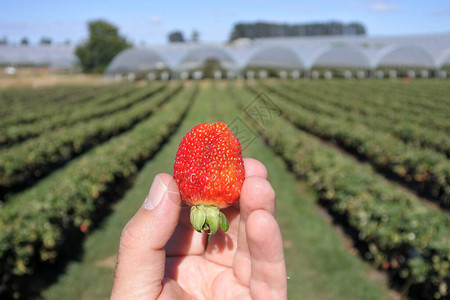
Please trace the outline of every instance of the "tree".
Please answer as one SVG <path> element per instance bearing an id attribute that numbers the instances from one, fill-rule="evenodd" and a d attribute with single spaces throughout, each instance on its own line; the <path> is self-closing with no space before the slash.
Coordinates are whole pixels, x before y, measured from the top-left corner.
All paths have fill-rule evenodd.
<path id="1" fill-rule="evenodd" d="M 185 42 L 183 34 L 181 31 L 174 31 L 170 33 L 169 32 L 168 39 L 170 43 L 179 42 Z"/>
<path id="2" fill-rule="evenodd" d="M 191 41 L 195 43 L 199 42 L 199 38 L 200 34 L 197 30 L 193 30 L 192 34 L 191 35 Z"/>
<path id="3" fill-rule="evenodd" d="M 239 38 L 250 38 L 250 39 L 267 37 L 300 36 L 318 36 L 341 35 L 365 35 L 366 33 L 364 26 L 362 24 L 354 22 L 349 24 L 345 24 L 340 22 L 332 21 L 331 22 L 321 23 L 293 24 L 294 25 L 287 24 L 267 23 L 263 22 L 249 23 L 239 23 L 235 24 L 230 38 L 230 42 Z"/>
<path id="4" fill-rule="evenodd" d="M 6 36 L 5 36 L 1 39 L 0 40 L 0 46 L 4 46 L 8 45 L 8 40 Z"/>
<path id="5" fill-rule="evenodd" d="M 103 20 L 97 20 L 88 23 L 89 35 L 89 39 L 85 42 L 77 47 L 75 52 L 80 61 L 81 67 L 84 72 L 91 73 L 103 73 L 107 66 L 116 55 L 123 50 L 132 46 L 126 40 L 126 38 L 119 35 L 117 27 Z"/>
<path id="6" fill-rule="evenodd" d="M 351 33 L 350 34 L 364 35 L 366 34 L 366 30 L 364 26 L 362 24 L 353 22 L 355 23 L 350 23 L 347 30 Z"/>
<path id="7" fill-rule="evenodd" d="M 21 40 L 20 44 L 23 46 L 25 46 L 29 45 L 29 42 L 27 38 L 25 37 L 24 36 Z"/>
<path id="8" fill-rule="evenodd" d="M 42 37 L 39 43 L 42 45 L 51 45 L 52 41 L 50 38 L 46 37 Z"/>

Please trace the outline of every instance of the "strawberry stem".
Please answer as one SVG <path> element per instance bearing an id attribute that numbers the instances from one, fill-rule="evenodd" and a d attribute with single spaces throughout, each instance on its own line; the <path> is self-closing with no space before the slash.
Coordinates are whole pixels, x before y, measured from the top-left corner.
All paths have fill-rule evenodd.
<path id="1" fill-rule="evenodd" d="M 225 215 L 215 206 L 199 204 L 191 207 L 190 218 L 191 223 L 196 231 L 201 232 L 201 230 L 209 230 L 209 236 L 208 241 L 212 234 L 216 233 L 219 227 L 225 232 L 229 229 L 229 224 L 227 220 Z"/>

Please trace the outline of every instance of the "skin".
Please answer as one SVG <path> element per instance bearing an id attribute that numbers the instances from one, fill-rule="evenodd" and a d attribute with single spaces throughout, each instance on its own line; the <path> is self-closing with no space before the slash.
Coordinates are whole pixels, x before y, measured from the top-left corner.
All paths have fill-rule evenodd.
<path id="1" fill-rule="evenodd" d="M 120 241 L 118 260 L 111 299 L 287 299 L 287 286 L 286 271 L 281 232 L 274 217 L 276 197 L 275 193 L 267 179 L 267 170 L 259 161 L 247 158 L 244 162 L 246 176 L 239 201 L 231 207 L 222 210 L 231 224 L 229 230 L 225 233 L 220 230 L 212 236 L 211 241 L 207 245 L 207 234 L 195 232 L 189 220 L 190 207 L 181 204 L 178 188 L 169 174 L 160 174 L 156 176 L 154 185 L 160 187 L 157 193 L 150 193 L 143 205 L 123 229 Z M 149 205 L 156 196 L 161 198 L 157 205 Z"/>

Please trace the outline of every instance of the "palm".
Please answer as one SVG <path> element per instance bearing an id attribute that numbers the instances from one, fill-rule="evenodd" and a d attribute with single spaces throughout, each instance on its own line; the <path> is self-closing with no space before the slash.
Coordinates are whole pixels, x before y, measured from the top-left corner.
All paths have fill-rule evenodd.
<path id="1" fill-rule="evenodd" d="M 250 295 L 249 287 L 241 284 L 236 277 L 232 268 L 223 266 L 198 256 L 190 256 L 184 258 L 182 265 L 180 265 L 173 259 L 169 259 L 169 265 L 173 263 L 178 271 L 183 275 L 177 276 L 176 280 L 179 288 L 183 289 L 186 293 L 192 296 L 196 299 L 248 299 Z"/>
<path id="2" fill-rule="evenodd" d="M 238 239 L 239 234 L 245 234 L 245 231 L 239 232 L 239 226 L 240 220 L 239 209 L 233 207 L 224 211 L 230 223 L 230 230 L 225 233 L 218 231 L 211 239 L 206 248 L 207 234 L 196 233 L 189 221 L 189 207 L 184 207 L 181 213 L 180 221 L 174 234 L 166 247 L 167 254 L 166 269 L 166 277 L 175 280 L 177 284 L 168 286 L 168 288 L 183 289 L 186 293 L 199 299 L 244 298 L 250 298 L 249 281 L 250 262 L 236 264 L 236 260 L 240 260 L 248 250 L 246 239 Z M 240 252 L 236 257 L 236 251 Z"/>

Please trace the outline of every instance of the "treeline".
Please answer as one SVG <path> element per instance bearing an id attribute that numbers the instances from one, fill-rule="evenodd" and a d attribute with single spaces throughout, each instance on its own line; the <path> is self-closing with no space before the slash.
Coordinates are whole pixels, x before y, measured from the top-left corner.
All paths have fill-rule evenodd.
<path id="1" fill-rule="evenodd" d="M 308 36 L 319 36 L 342 35 L 366 35 L 366 30 L 363 24 L 355 22 L 346 24 L 333 21 L 334 22 L 319 23 L 297 24 L 290 25 L 288 24 L 282 24 L 261 22 L 251 23 L 241 23 L 235 24 L 229 41 L 232 41 L 241 38 L 248 38 L 279 37 Z"/>

